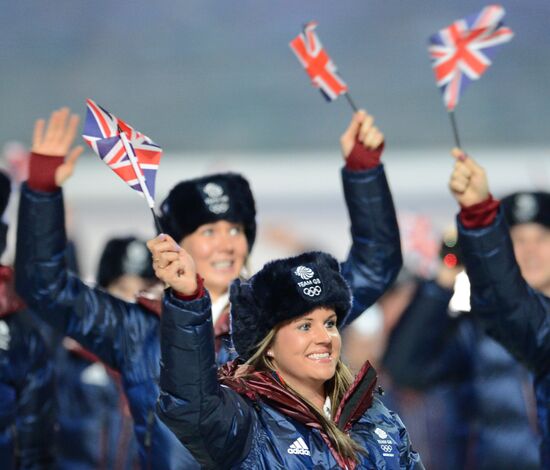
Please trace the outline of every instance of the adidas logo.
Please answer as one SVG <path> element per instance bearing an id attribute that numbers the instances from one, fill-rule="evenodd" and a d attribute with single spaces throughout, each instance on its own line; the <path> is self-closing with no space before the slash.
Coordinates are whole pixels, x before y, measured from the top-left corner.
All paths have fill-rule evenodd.
<path id="1" fill-rule="evenodd" d="M 291 454 L 300 455 L 305 455 L 309 456 L 311 455 L 309 450 L 305 442 L 302 437 L 300 437 L 293 442 L 289 447 L 287 451 L 287 453 Z"/>

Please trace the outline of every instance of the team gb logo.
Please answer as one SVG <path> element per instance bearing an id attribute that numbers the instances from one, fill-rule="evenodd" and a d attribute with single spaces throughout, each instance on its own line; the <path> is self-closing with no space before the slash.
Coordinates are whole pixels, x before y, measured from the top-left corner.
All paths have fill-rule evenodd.
<path id="1" fill-rule="evenodd" d="M 211 212 L 217 214 L 221 214 L 227 212 L 229 208 L 229 198 L 224 192 L 223 188 L 219 185 L 215 183 L 211 182 L 202 187 L 206 197 L 203 199 L 208 208 Z"/>
<path id="2" fill-rule="evenodd" d="M 308 280 L 312 278 L 314 274 L 313 270 L 307 267 L 303 266 L 296 267 L 295 274 L 304 280 Z"/>
<path id="3" fill-rule="evenodd" d="M 308 297 L 315 297 L 319 296 L 322 292 L 321 280 L 320 279 L 311 268 L 302 265 L 297 267 L 294 271 L 295 276 L 302 280 L 297 282 L 298 287 L 301 289 L 302 293 Z"/>

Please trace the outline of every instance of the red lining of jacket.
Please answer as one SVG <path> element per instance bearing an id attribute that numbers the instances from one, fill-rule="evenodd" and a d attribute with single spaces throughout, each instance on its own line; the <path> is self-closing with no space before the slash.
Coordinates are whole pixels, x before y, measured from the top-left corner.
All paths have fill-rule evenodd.
<path id="1" fill-rule="evenodd" d="M 279 382 L 271 373 L 256 371 L 252 366 L 240 364 L 233 360 L 218 369 L 218 380 L 224 385 L 228 386 L 236 392 L 252 401 L 263 401 L 293 419 L 309 427 L 318 429 L 322 437 L 336 460 L 341 467 L 353 470 L 357 466 L 354 462 L 341 456 L 337 451 L 325 433 L 316 417 L 305 403 Z M 352 426 L 372 404 L 374 390 L 377 380 L 376 375 L 370 381 L 367 390 L 359 398 L 348 420 L 340 428 L 347 432 Z M 337 411 L 335 421 L 340 417 L 349 400 L 365 379 L 372 376 L 373 367 L 367 361 L 342 399 Z"/>

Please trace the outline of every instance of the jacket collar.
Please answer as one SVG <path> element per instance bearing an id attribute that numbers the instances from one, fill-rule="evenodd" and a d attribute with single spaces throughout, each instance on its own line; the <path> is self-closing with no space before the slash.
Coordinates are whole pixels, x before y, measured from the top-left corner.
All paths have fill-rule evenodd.
<path id="1" fill-rule="evenodd" d="M 255 402 L 263 401 L 293 419 L 309 427 L 320 430 L 322 436 L 335 458 L 342 467 L 352 469 L 356 465 L 340 456 L 324 432 L 320 423 L 305 402 L 285 387 L 276 373 L 257 371 L 251 366 L 233 361 L 219 368 L 218 375 L 219 381 L 243 396 Z M 342 431 L 348 432 L 352 426 L 365 412 L 372 404 L 374 391 L 376 386 L 377 376 L 375 369 L 367 361 L 344 396 L 337 410 L 334 420 Z"/>
<path id="2" fill-rule="evenodd" d="M 162 298 L 152 292 L 146 291 L 141 291 L 136 300 L 137 303 L 143 307 L 148 311 L 154 314 L 160 318 L 162 314 Z"/>

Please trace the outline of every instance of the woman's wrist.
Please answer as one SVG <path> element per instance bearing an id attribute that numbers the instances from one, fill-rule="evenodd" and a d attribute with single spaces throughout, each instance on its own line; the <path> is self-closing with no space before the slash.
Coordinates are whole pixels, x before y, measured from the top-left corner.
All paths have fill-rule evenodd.
<path id="1" fill-rule="evenodd" d="M 172 289 L 176 298 L 186 301 L 198 300 L 204 296 L 206 291 L 204 287 L 204 280 L 197 272 L 196 277 L 196 281 L 197 285 L 195 290 L 191 294 L 187 294 L 179 291 L 173 288 Z"/>

